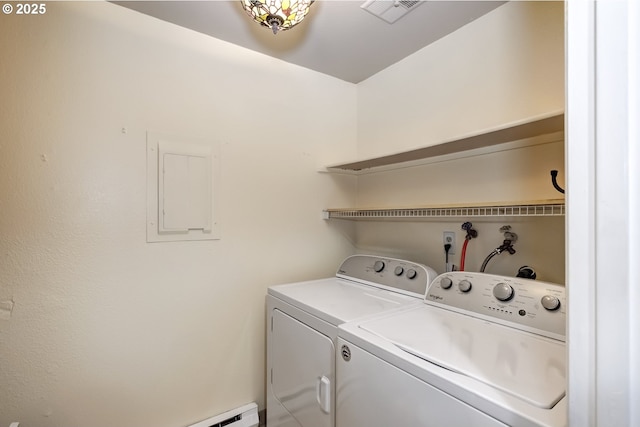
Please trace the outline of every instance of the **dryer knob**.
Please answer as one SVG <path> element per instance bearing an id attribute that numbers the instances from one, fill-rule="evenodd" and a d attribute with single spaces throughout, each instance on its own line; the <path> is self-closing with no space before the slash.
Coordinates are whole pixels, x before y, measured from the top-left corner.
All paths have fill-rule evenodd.
<path id="1" fill-rule="evenodd" d="M 462 292 L 466 293 L 470 291 L 472 287 L 472 285 L 470 281 L 466 280 L 461 280 L 458 285 L 459 290 Z"/>
<path id="2" fill-rule="evenodd" d="M 560 306 L 560 301 L 557 297 L 549 295 L 546 295 L 542 297 L 541 302 L 542 306 L 547 310 L 552 311 L 556 310 L 561 307 Z"/>
<path id="3" fill-rule="evenodd" d="M 499 283 L 493 287 L 493 293 L 494 297 L 500 301 L 507 301 L 513 298 L 514 294 L 514 290 L 511 286 L 505 283 Z"/>
<path id="4" fill-rule="evenodd" d="M 446 289 L 447 289 L 451 288 L 452 284 L 452 280 L 450 278 L 446 277 L 445 277 L 440 280 L 440 284 L 441 288 Z"/>
<path id="5" fill-rule="evenodd" d="M 381 272 L 385 267 L 385 263 L 382 261 L 379 260 L 374 263 L 374 271 L 377 272 Z"/>
<path id="6" fill-rule="evenodd" d="M 417 272 L 413 269 L 409 269 L 406 274 L 407 278 L 411 280 L 415 279 L 417 276 Z"/>
<path id="7" fill-rule="evenodd" d="M 404 272 L 404 268 L 400 266 L 397 266 L 394 271 L 394 274 L 397 276 L 401 276 Z"/>

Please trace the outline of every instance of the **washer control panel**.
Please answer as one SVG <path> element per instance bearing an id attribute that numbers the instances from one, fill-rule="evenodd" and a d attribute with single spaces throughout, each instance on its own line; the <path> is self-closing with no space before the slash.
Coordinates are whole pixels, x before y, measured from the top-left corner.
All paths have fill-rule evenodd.
<path id="1" fill-rule="evenodd" d="M 436 277 L 429 287 L 425 295 L 425 303 L 438 306 L 469 315 L 564 341 L 566 334 L 566 298 L 565 287 L 557 284 L 526 279 L 472 272 L 448 272 Z"/>
<path id="2" fill-rule="evenodd" d="M 405 260 L 367 255 L 353 255 L 344 260 L 336 275 L 340 278 L 356 281 L 365 284 L 419 297 L 423 297 L 427 288 L 437 275 L 433 269 L 424 265 Z"/>

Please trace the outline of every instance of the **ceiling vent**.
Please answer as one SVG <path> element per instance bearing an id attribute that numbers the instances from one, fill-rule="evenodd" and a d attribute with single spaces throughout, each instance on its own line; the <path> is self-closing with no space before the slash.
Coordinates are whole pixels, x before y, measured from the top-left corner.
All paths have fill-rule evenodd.
<path id="1" fill-rule="evenodd" d="M 392 24 L 405 15 L 415 9 L 425 1 L 413 0 L 369 0 L 361 5 L 361 8 L 378 17 L 388 23 Z"/>

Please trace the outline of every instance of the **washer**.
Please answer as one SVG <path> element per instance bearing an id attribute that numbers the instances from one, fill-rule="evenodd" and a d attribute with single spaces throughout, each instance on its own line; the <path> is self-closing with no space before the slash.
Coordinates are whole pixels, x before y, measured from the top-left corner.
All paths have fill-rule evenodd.
<path id="1" fill-rule="evenodd" d="M 512 426 L 525 427 L 560 427 L 567 426 L 565 326 L 566 319 L 564 286 L 525 279 L 467 272 L 451 272 L 438 276 L 429 287 L 422 304 L 342 325 L 339 329 L 337 368 L 337 427 L 376 426 L 455 427 L 463 426 L 484 427 Z"/>
<path id="2" fill-rule="evenodd" d="M 335 277 L 311 281 L 273 286 L 267 290 L 267 427 L 333 427 L 335 423 L 335 369 L 337 330 L 339 324 L 383 312 L 392 311 L 412 305 L 422 305 L 422 299 L 428 285 L 437 275 L 432 268 L 405 260 L 364 255 L 355 255 L 346 259 L 339 268 Z"/>

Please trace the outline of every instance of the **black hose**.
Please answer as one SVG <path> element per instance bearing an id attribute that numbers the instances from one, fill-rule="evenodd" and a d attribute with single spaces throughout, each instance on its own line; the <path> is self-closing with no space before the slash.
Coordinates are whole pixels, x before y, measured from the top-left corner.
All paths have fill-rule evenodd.
<path id="1" fill-rule="evenodd" d="M 500 253 L 501 252 L 497 250 L 499 249 L 496 249 L 490 253 L 485 259 L 482 264 L 480 271 L 480 272 L 484 272 L 486 267 L 488 263 L 492 258 Z"/>
<path id="2" fill-rule="evenodd" d="M 565 192 L 565 190 L 558 185 L 557 180 L 558 171 L 556 170 L 552 170 L 550 171 L 551 175 L 552 183 L 555 189 L 561 193 L 564 194 Z"/>

